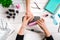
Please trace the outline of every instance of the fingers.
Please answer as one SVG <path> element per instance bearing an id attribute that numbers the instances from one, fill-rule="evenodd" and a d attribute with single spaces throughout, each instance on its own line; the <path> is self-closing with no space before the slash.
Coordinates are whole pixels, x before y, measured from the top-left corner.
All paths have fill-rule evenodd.
<path id="1" fill-rule="evenodd" d="M 39 19 L 41 20 L 37 20 L 37 23 L 43 23 L 44 21 L 44 19 Z"/>
<path id="2" fill-rule="evenodd" d="M 27 11 L 26 13 L 23 15 L 27 15 Z"/>
<path id="3" fill-rule="evenodd" d="M 40 20 L 37 20 L 38 25 L 40 22 L 41 24 Z"/>
<path id="4" fill-rule="evenodd" d="M 30 23 L 34 18 L 34 16 L 31 16 Z"/>
<path id="5" fill-rule="evenodd" d="M 29 15 L 30 14 L 28 10 L 26 13 L 26 15 Z"/>
<path id="6" fill-rule="evenodd" d="M 41 20 L 37 20 L 36 23 L 41 27 L 39 28 L 44 29 L 45 24 L 44 23 L 44 19 L 39 19 Z"/>
<path id="7" fill-rule="evenodd" d="M 33 18 L 28 16 L 30 15 L 25 15 L 24 18 L 25 21 L 29 21 Z"/>
<path id="8" fill-rule="evenodd" d="M 44 19 L 39 19 L 41 20 L 37 20 L 36 23 L 40 26 L 44 25 Z"/>
<path id="9" fill-rule="evenodd" d="M 29 11 L 30 12 L 26 12 L 25 16 L 26 14 L 28 16 L 28 20 L 32 21 L 34 17 L 32 13 Z"/>
<path id="10" fill-rule="evenodd" d="M 25 14 L 24 19 L 26 19 L 27 15 L 26 16 Z"/>
<path id="11" fill-rule="evenodd" d="M 30 17 L 26 20 L 29 21 L 30 21 L 31 17 Z"/>
<path id="12" fill-rule="evenodd" d="M 25 22 L 26 20 L 27 22 L 28 17 L 26 14 L 24 17 Z"/>
<path id="13" fill-rule="evenodd" d="M 40 20 L 37 20 L 36 22 L 40 27 L 41 23 Z"/>
<path id="14" fill-rule="evenodd" d="M 42 19 L 42 22 L 44 22 L 44 19 Z"/>
<path id="15" fill-rule="evenodd" d="M 40 21 L 39 19 L 37 22 L 37 23 L 41 29 L 43 29 L 42 25 L 43 25 Z"/>

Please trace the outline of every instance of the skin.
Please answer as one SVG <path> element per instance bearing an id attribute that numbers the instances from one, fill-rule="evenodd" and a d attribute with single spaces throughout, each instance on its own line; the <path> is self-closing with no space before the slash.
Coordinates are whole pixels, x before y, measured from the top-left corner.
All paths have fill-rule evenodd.
<path id="1" fill-rule="evenodd" d="M 25 15 L 21 28 L 22 29 L 20 29 L 18 34 L 20 35 L 24 35 L 24 30 L 25 30 L 28 23 L 31 18 L 32 17 L 27 17 L 29 16 Z"/>
<path id="2" fill-rule="evenodd" d="M 37 20 L 36 22 L 39 26 L 44 32 L 46 36 L 46 37 L 50 37 L 50 35 L 51 35 L 46 26 L 45 23 L 44 19 L 39 19 L 41 20 Z M 31 17 L 27 19 L 27 17 L 26 15 L 22 24 L 21 29 L 20 29 L 18 34 L 20 35 L 24 35 L 24 32 L 29 21 Z"/>
<path id="3" fill-rule="evenodd" d="M 20 35 L 24 35 L 24 30 L 25 30 L 28 23 L 28 22 L 32 21 L 34 17 L 31 11 L 30 10 L 30 0 L 26 0 L 26 11 L 25 15 L 21 28 L 18 33 Z"/>
<path id="4" fill-rule="evenodd" d="M 21 27 L 18 33 L 20 35 L 24 35 L 24 32 L 28 23 L 28 22 L 32 21 L 34 17 L 31 11 L 30 10 L 30 0 L 26 0 L 26 13 Z M 39 19 L 41 20 L 37 20 L 36 22 L 39 26 L 44 32 L 47 38 L 48 37 L 51 35 L 46 26 L 45 23 L 44 19 Z"/>
<path id="5" fill-rule="evenodd" d="M 31 9 L 30 6 L 30 0 L 26 0 L 26 15 L 28 15 L 28 17 L 31 17 L 30 21 L 32 21 L 34 17 L 30 9 Z"/>
<path id="6" fill-rule="evenodd" d="M 30 0 L 26 0 L 26 11 L 30 10 Z"/>
<path id="7" fill-rule="evenodd" d="M 39 19 L 41 20 L 37 20 L 36 22 L 39 26 L 44 32 L 47 38 L 48 37 L 51 35 L 46 26 L 45 23 L 44 19 Z"/>

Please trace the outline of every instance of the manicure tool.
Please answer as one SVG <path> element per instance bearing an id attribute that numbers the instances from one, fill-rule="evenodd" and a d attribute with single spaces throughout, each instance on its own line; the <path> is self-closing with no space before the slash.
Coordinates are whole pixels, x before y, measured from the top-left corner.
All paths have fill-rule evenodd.
<path id="1" fill-rule="evenodd" d="M 33 7 L 31 8 L 38 9 L 40 10 L 40 8 L 36 2 L 33 3 L 37 6 L 35 7 Z"/>

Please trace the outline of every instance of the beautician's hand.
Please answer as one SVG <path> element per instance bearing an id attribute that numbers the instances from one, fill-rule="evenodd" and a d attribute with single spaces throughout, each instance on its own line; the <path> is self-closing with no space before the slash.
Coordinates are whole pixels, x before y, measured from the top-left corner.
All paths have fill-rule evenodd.
<path id="1" fill-rule="evenodd" d="M 23 20 L 22 26 L 27 26 L 28 22 L 30 21 L 32 17 L 28 15 L 25 15 L 24 19 Z"/>
<path id="2" fill-rule="evenodd" d="M 31 18 L 32 17 L 28 17 L 28 15 L 25 15 L 24 20 L 23 18 L 23 22 L 20 29 L 18 33 L 20 35 L 24 35 L 24 32 L 28 23 Z"/>
<path id="3" fill-rule="evenodd" d="M 29 20 L 32 21 L 34 17 L 31 11 L 30 2 L 32 0 L 26 0 L 26 13 L 28 16 L 29 17 L 33 17 Z"/>
<path id="4" fill-rule="evenodd" d="M 39 26 L 44 30 L 46 27 L 44 19 L 41 19 L 36 21 Z"/>
<path id="5" fill-rule="evenodd" d="M 28 23 L 28 22 L 32 21 L 34 17 L 30 10 L 30 0 L 26 0 L 26 11 L 25 18 L 24 16 L 23 22 L 18 34 L 20 35 L 24 35 L 24 32 Z"/>
<path id="6" fill-rule="evenodd" d="M 37 23 L 39 26 L 44 32 L 46 36 L 47 37 L 51 36 L 51 35 L 46 26 L 44 19 L 39 19 L 41 20 L 37 20 Z"/>
<path id="7" fill-rule="evenodd" d="M 32 21 L 34 17 L 31 11 L 29 10 L 27 10 L 23 21 L 23 25 L 26 26 L 27 26 L 28 22 Z"/>

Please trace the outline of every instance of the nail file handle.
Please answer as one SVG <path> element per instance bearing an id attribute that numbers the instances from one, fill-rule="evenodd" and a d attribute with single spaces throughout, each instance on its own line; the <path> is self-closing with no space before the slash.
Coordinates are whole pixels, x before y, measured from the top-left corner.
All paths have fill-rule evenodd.
<path id="1" fill-rule="evenodd" d="M 30 26 L 36 25 L 36 22 L 32 22 L 32 23 L 27 24 Z"/>

